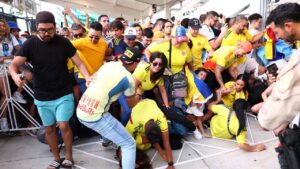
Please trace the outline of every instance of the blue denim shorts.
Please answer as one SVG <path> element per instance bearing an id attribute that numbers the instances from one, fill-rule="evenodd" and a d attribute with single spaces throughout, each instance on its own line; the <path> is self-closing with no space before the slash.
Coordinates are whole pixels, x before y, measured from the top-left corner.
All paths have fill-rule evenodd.
<path id="1" fill-rule="evenodd" d="M 36 104 L 38 111 L 39 114 L 42 120 L 44 126 L 50 126 L 56 124 L 56 122 L 65 122 L 69 121 L 72 116 L 74 112 L 74 98 L 72 93 L 67 95 L 66 95 L 54 100 L 48 101 L 40 101 L 35 99 L 34 102 Z"/>

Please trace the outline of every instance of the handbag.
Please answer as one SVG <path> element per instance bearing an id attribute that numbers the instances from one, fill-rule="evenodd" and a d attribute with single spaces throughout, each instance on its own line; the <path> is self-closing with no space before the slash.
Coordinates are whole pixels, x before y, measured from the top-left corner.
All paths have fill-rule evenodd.
<path id="1" fill-rule="evenodd" d="M 187 95 L 187 78 L 185 74 L 184 67 L 183 70 L 175 74 L 172 73 L 171 78 L 172 90 L 172 94 L 174 98 L 179 98 L 188 96 Z M 170 39 L 169 57 L 169 67 L 171 70 L 171 62 L 172 44 Z"/>

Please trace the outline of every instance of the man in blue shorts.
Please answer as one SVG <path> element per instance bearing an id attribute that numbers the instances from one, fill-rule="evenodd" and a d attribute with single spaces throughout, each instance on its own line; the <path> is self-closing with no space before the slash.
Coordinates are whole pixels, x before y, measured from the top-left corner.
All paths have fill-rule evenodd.
<path id="1" fill-rule="evenodd" d="M 72 148 L 73 136 L 68 123 L 74 112 L 74 100 L 72 92 L 72 85 L 68 73 L 67 62 L 69 57 L 88 81 L 90 76 L 85 66 L 81 61 L 76 53 L 76 49 L 70 42 L 70 41 L 61 36 L 55 35 L 55 19 L 52 13 L 45 11 L 41 11 L 36 15 L 37 31 L 37 36 L 31 38 L 25 42 L 20 50 L 16 55 L 9 67 L 9 71 L 13 79 L 18 86 L 22 86 L 24 82 L 20 77 L 18 73 L 18 68 L 27 61 L 31 61 L 33 66 L 34 84 L 34 101 L 36 105 L 44 126 L 46 126 L 46 137 L 49 145 L 54 156 L 54 160 L 48 167 L 48 169 L 55 169 L 60 167 L 71 168 L 73 165 Z M 56 130 L 56 125 L 58 125 L 61 131 L 66 150 L 66 157 L 64 160 L 60 159 Z"/>

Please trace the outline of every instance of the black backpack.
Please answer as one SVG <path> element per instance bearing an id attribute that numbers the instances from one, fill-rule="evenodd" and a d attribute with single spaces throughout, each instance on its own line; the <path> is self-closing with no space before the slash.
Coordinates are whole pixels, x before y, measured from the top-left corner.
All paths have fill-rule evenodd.
<path id="1" fill-rule="evenodd" d="M 281 146 L 275 149 L 279 153 L 278 156 L 280 165 L 282 169 L 300 169 L 300 127 L 294 126 L 293 128 L 289 128 L 285 131 L 279 134 L 279 139 L 282 146 Z"/>

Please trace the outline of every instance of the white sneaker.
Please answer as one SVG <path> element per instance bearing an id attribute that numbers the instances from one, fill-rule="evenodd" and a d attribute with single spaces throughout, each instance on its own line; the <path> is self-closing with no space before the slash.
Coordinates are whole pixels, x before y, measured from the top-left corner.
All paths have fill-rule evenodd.
<path id="1" fill-rule="evenodd" d="M 192 114 L 198 117 L 201 116 L 203 116 L 203 112 L 201 111 L 200 110 L 200 109 L 195 106 L 191 107 L 187 107 L 189 108 L 186 110 L 187 113 Z"/>
<path id="2" fill-rule="evenodd" d="M 26 104 L 27 102 L 28 101 L 24 99 L 22 94 L 19 92 L 17 91 L 13 94 L 13 98 L 18 102 L 22 104 Z"/>
<path id="3" fill-rule="evenodd" d="M 1 118 L 0 120 L 0 124 L 1 130 L 5 132 L 9 130 L 7 119 L 8 118 Z"/>
<path id="4" fill-rule="evenodd" d="M 202 134 L 200 133 L 198 129 L 197 128 L 194 132 L 193 130 L 194 136 L 195 138 L 199 140 L 203 138 Z"/>

